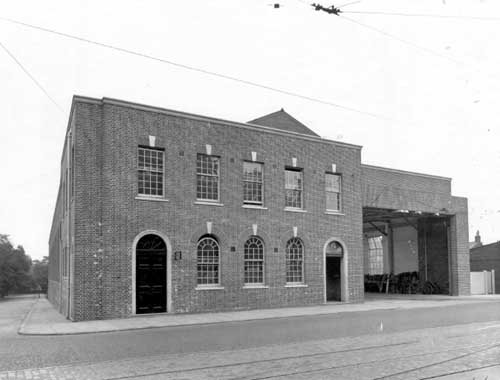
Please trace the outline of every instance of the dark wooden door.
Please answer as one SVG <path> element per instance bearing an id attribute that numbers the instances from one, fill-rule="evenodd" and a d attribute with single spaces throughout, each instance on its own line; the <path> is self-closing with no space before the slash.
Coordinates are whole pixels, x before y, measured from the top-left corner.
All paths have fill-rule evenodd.
<path id="1" fill-rule="evenodd" d="M 162 239 L 153 235 L 147 235 L 141 239 L 137 246 L 136 255 L 136 312 L 137 314 L 166 312 L 167 291 L 166 284 L 166 248 Z M 144 241 L 141 240 L 152 236 L 154 237 Z"/>
<path id="2" fill-rule="evenodd" d="M 341 271 L 340 273 L 341 257 L 330 257 L 326 256 L 326 285 L 327 301 L 341 301 Z"/>

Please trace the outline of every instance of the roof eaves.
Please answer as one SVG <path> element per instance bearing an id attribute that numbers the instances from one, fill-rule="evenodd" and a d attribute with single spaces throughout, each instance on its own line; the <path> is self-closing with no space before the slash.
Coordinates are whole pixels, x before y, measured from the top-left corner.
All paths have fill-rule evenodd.
<path id="1" fill-rule="evenodd" d="M 495 242 L 486 244 L 482 244 L 481 246 L 474 247 L 470 249 L 472 250 L 481 249 L 481 248 L 486 247 L 497 245 L 499 245 L 499 249 L 500 247 L 500 241 Z"/>
<path id="2" fill-rule="evenodd" d="M 393 172 L 398 174 L 413 175 L 424 177 L 449 181 L 452 181 L 452 178 L 423 173 L 414 172 L 410 171 L 403 170 L 391 168 L 382 167 L 378 166 L 365 164 L 361 164 L 361 168 L 365 167 L 369 169 L 383 170 L 386 171 Z"/>
<path id="3" fill-rule="evenodd" d="M 154 112 L 189 118 L 195 120 L 200 120 L 217 123 L 229 126 L 251 129 L 257 129 L 261 131 L 265 131 L 269 133 L 293 136 L 306 140 L 314 141 L 361 150 L 363 146 L 348 143 L 325 139 L 318 136 L 303 134 L 255 124 L 236 122 L 207 116 L 179 111 L 153 106 L 116 99 L 104 97 L 99 99 L 81 96 L 74 96 L 73 101 L 74 102 L 78 101 L 96 104 L 111 104 L 119 106 L 132 108 L 150 112 Z"/>

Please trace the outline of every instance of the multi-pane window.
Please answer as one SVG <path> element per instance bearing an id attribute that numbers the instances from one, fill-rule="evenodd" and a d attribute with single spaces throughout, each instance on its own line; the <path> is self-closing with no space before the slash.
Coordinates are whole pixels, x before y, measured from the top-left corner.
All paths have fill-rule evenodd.
<path id="1" fill-rule="evenodd" d="M 383 236 L 378 236 L 376 237 L 372 237 L 368 238 L 368 249 L 369 247 L 368 256 L 368 273 L 371 275 L 379 274 L 383 274 L 384 269 L 383 254 Z"/>
<path id="2" fill-rule="evenodd" d="M 264 284 L 264 247 L 262 241 L 256 237 L 252 237 L 246 241 L 244 245 L 244 280 L 245 284 Z"/>
<path id="3" fill-rule="evenodd" d="M 303 186 L 303 171 L 296 169 L 285 169 L 285 207 L 298 208 L 302 208 L 303 206 L 302 198 Z"/>
<path id="4" fill-rule="evenodd" d="M 243 162 L 243 199 L 245 204 L 263 205 L 263 164 L 259 163 L 251 162 Z"/>
<path id="5" fill-rule="evenodd" d="M 138 194 L 141 195 L 163 197 L 164 153 L 162 150 L 140 147 L 138 149 Z"/>
<path id="6" fill-rule="evenodd" d="M 287 242 L 286 249 L 286 283 L 303 283 L 304 279 L 303 273 L 304 265 L 304 250 L 303 245 L 301 240 L 297 238 L 292 238 Z"/>
<path id="7" fill-rule="evenodd" d="M 326 206 L 326 210 L 333 211 L 341 211 L 341 176 L 337 174 L 327 173 L 326 172 L 325 179 Z"/>
<path id="8" fill-rule="evenodd" d="M 220 158 L 203 154 L 197 154 L 197 199 L 201 200 L 218 201 L 219 199 L 219 159 Z"/>
<path id="9" fill-rule="evenodd" d="M 208 236 L 200 239 L 197 246 L 197 285 L 215 285 L 219 284 L 219 246 L 217 241 L 212 237 Z"/>

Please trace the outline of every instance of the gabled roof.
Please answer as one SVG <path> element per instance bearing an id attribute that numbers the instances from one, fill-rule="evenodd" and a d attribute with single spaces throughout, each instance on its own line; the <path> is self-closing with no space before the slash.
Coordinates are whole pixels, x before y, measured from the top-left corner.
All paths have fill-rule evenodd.
<path id="1" fill-rule="evenodd" d="M 486 244 L 483 244 L 479 246 L 473 247 L 471 249 L 471 253 L 480 253 L 484 249 L 498 248 L 500 253 L 500 241 L 495 242 Z M 499 257 L 500 259 L 500 256 Z"/>
<path id="2" fill-rule="evenodd" d="M 480 241 L 479 243 L 475 241 L 473 242 L 469 242 L 469 249 L 471 249 L 483 246 L 483 245 Z"/>
<path id="3" fill-rule="evenodd" d="M 288 131 L 319 137 L 319 135 L 314 132 L 282 109 L 280 110 L 258 118 L 248 122 L 250 124 L 254 124 L 262 126 L 270 127 L 282 130 Z"/>

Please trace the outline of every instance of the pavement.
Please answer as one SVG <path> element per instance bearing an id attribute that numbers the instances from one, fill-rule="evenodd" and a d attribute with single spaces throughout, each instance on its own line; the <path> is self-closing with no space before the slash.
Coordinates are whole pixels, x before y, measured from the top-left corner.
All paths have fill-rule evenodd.
<path id="1" fill-rule="evenodd" d="M 93 321 L 73 322 L 66 319 L 52 307 L 46 298 L 36 299 L 26 317 L 19 327 L 18 333 L 22 335 L 68 335 L 112 332 L 181 326 L 270 319 L 300 317 L 318 315 L 380 310 L 428 308 L 443 307 L 457 305 L 471 305 L 488 302 L 500 302 L 500 295 L 450 297 L 435 295 L 402 295 L 368 294 L 364 303 L 331 303 L 315 306 L 282 308 L 195 314 L 168 314 L 140 316 L 135 316 L 128 318 Z"/>

